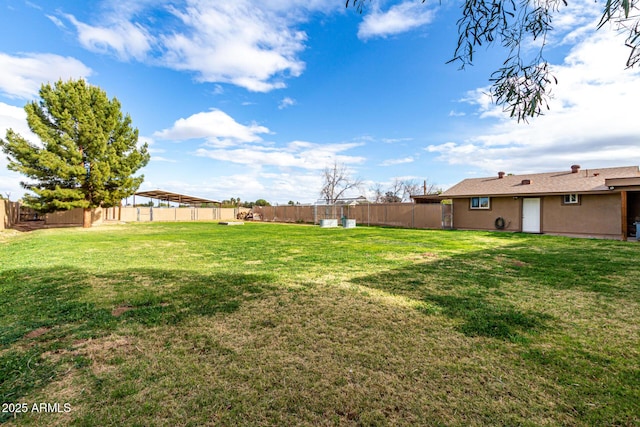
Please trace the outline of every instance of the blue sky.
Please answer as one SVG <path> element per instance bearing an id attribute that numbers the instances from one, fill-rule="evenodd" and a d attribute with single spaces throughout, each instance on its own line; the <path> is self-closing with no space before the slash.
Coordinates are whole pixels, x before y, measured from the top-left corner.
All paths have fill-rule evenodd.
<path id="1" fill-rule="evenodd" d="M 590 0 L 573 1 L 556 17 L 546 54 L 559 81 L 548 114 L 522 125 L 509 118 L 485 96 L 491 72 L 506 58 L 499 47 L 479 49 L 474 66 L 460 72 L 456 64 L 446 64 L 455 49 L 460 2 L 372 1 L 362 15 L 344 7 L 344 0 L 268 0 L 262 1 L 146 0 L 46 1 L 0 0 L 0 136 L 10 127 L 31 139 L 22 106 L 36 98 L 41 83 L 81 77 L 121 100 L 123 111 L 130 114 L 143 142 L 149 143 L 152 158 L 142 171 L 146 179 L 140 190 L 161 189 L 221 200 L 233 197 L 248 201 L 263 198 L 273 203 L 314 202 L 319 196 L 322 169 L 335 162 L 344 164 L 365 183 L 358 192 L 367 195 L 372 187 L 390 188 L 394 179 L 425 180 L 444 189 L 467 177 L 490 176 L 500 171 L 519 173 L 566 170 L 574 163 L 589 168 L 640 164 L 640 132 L 635 101 L 640 99 L 640 72 L 624 68 L 629 51 L 611 26 L 595 32 L 601 5 Z M 0 160 L 0 192 L 14 200 L 22 196 L 21 176 L 7 170 L 4 154 Z"/>

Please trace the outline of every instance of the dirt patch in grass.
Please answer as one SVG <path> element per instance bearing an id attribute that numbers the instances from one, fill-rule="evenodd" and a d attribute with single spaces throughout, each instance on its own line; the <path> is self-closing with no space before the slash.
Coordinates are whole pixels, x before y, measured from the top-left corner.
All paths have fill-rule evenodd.
<path id="1" fill-rule="evenodd" d="M 24 338 L 29 339 L 31 339 L 39 337 L 43 335 L 52 329 L 48 327 L 40 327 L 28 333 L 24 336 Z"/>
<path id="2" fill-rule="evenodd" d="M 8 241 L 21 235 L 22 233 L 21 234 L 18 230 L 6 229 L 4 230 L 0 230 L 0 243 L 7 241 Z"/>
<path id="3" fill-rule="evenodd" d="M 124 313 L 126 312 L 134 309 L 134 307 L 129 305 L 122 305 L 117 307 L 112 310 L 111 314 L 116 317 L 120 316 Z"/>
<path id="4" fill-rule="evenodd" d="M 505 255 L 501 254 L 494 257 L 494 262 L 495 260 L 498 264 L 503 265 L 521 268 L 526 266 L 529 264 L 525 262 L 517 259 L 513 259 Z"/>
<path id="5" fill-rule="evenodd" d="M 122 351 L 131 352 L 134 347 L 134 339 L 130 337 L 117 335 L 110 335 L 110 336 L 98 339 L 93 339 L 85 341 L 79 347 L 84 355 L 96 360 L 102 360 L 106 354 L 116 351 Z"/>

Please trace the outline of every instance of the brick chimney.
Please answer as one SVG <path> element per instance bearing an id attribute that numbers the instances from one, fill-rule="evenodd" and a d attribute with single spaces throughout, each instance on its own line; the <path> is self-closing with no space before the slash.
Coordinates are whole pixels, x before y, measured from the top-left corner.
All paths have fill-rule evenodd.
<path id="1" fill-rule="evenodd" d="M 505 176 L 505 172 L 501 171 L 499 172 L 498 173 L 498 178 L 501 179 Z"/>
<path id="2" fill-rule="evenodd" d="M 574 173 L 578 173 L 580 168 L 580 165 L 572 165 L 571 168 L 571 172 Z"/>

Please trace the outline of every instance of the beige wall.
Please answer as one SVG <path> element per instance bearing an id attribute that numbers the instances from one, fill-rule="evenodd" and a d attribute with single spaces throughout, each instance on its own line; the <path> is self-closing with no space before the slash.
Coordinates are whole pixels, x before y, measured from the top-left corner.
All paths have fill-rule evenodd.
<path id="1" fill-rule="evenodd" d="M 120 216 L 119 218 L 115 218 L 113 219 L 118 219 L 121 221 L 128 222 L 132 222 L 137 221 L 137 210 L 134 208 L 121 208 L 120 211 Z"/>
<path id="2" fill-rule="evenodd" d="M 522 214 L 521 206 L 522 202 L 520 198 L 515 200 L 513 197 L 492 197 L 490 200 L 490 209 L 470 209 L 470 199 L 453 199 L 453 227 L 457 229 L 490 230 L 496 230 L 495 222 L 498 217 L 502 217 L 505 221 L 505 231 L 521 231 L 521 220 Z"/>
<path id="3" fill-rule="evenodd" d="M 293 206 L 280 206 L 254 207 L 254 211 L 260 214 L 263 221 L 318 223 L 322 219 L 339 219 L 344 216 L 350 219 L 355 219 L 357 224 L 366 225 L 372 225 L 393 226 L 411 228 L 442 228 L 442 210 L 440 204 L 392 203 L 394 204 L 364 204 L 352 206 L 297 205 Z"/>
<path id="4" fill-rule="evenodd" d="M 70 225 L 83 226 L 83 218 L 84 208 L 76 208 L 66 211 L 62 211 L 45 214 L 45 225 Z M 91 218 L 92 225 L 98 225 L 102 224 L 105 218 L 106 210 L 107 209 L 99 208 L 92 209 Z"/>
<path id="5" fill-rule="evenodd" d="M 621 238 L 622 228 L 621 195 L 617 193 L 598 195 L 580 195 L 580 203 L 576 205 L 563 205 L 561 196 L 547 196 L 543 198 L 542 215 L 542 228 L 544 233 L 571 235 L 581 235 L 610 238 Z"/>
<path id="6" fill-rule="evenodd" d="M 562 205 L 562 196 L 541 196 L 541 233 L 575 236 L 586 236 L 610 238 L 621 238 L 622 224 L 620 193 L 596 195 L 580 195 L 580 205 Z M 498 217 L 504 218 L 506 223 L 504 230 L 509 231 L 522 231 L 522 198 L 515 199 L 511 197 L 492 197 L 489 210 L 471 210 L 469 199 L 457 199 L 453 201 L 454 228 L 461 229 L 490 230 L 496 230 L 495 221 Z"/>
<path id="7" fill-rule="evenodd" d="M 96 208 L 92 210 L 91 221 L 92 225 L 101 225 L 105 219 L 104 216 L 105 213 L 103 208 Z"/>
<path id="8" fill-rule="evenodd" d="M 165 221 L 201 221 L 232 220 L 236 219 L 237 209 L 231 208 L 153 208 L 153 219 L 150 207 L 114 207 L 112 208 L 97 208 L 92 211 L 92 225 L 100 225 L 106 220 L 113 220 L 127 222 Z M 45 225 L 50 226 L 83 226 L 83 208 L 77 208 L 67 211 L 61 211 L 45 215 Z M 0 229 L 9 228 L 19 220 L 19 203 L 0 200 Z M 249 209 L 240 208 L 247 211 Z"/>
<path id="9" fill-rule="evenodd" d="M 4 200 L 0 200 L 0 230 L 7 228 L 9 228 L 10 224 L 9 223 L 9 219 L 7 215 L 7 202 Z"/>
<path id="10" fill-rule="evenodd" d="M 170 221 L 205 221 L 228 220 L 236 219 L 237 210 L 233 208 L 160 208 L 138 207 L 132 207 L 116 207 L 106 209 L 105 219 L 127 222 L 138 222 L 159 221 L 163 222 Z"/>
<path id="11" fill-rule="evenodd" d="M 19 206 L 20 206 L 18 202 L 11 202 L 7 200 L 0 199 L 0 230 L 10 228 L 19 221 Z"/>
<path id="12" fill-rule="evenodd" d="M 77 208 L 70 210 L 66 211 L 62 211 L 51 213 L 45 215 L 45 224 L 50 225 L 82 225 L 83 221 L 83 208 Z"/>
<path id="13" fill-rule="evenodd" d="M 154 209 L 153 210 L 153 221 L 183 221 L 192 219 L 192 213 L 191 209 L 185 208 L 181 209 L 181 213 L 177 211 L 180 209 L 162 208 Z"/>

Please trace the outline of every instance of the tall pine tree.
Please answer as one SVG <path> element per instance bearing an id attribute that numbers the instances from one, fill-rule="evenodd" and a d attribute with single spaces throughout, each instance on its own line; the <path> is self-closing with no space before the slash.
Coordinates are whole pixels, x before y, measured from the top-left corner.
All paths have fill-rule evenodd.
<path id="1" fill-rule="evenodd" d="M 28 103 L 25 107 L 29 128 L 41 141 L 29 141 L 9 128 L 5 140 L 0 139 L 0 146 L 9 160 L 8 168 L 29 177 L 31 182 L 21 182 L 22 186 L 36 194 L 27 194 L 24 198 L 26 204 L 43 213 L 80 208 L 85 208 L 84 227 L 90 226 L 90 209 L 98 207 L 109 207 L 118 205 L 122 199 L 131 195 L 138 189 L 144 177 L 132 175 L 149 162 L 148 145 L 137 148 L 138 130 L 132 127 L 130 115 L 123 115 L 120 102 L 115 98 L 109 100 L 106 93 L 98 87 L 89 85 L 83 79 L 43 85 L 40 90 L 40 100 Z"/>

